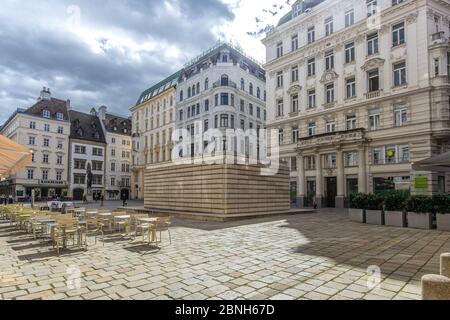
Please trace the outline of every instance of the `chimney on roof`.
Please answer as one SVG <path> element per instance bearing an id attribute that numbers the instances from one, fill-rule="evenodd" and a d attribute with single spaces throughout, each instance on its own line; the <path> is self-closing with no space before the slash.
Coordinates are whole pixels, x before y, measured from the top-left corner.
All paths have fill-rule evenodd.
<path id="1" fill-rule="evenodd" d="M 43 89 L 40 93 L 40 97 L 39 100 L 51 100 L 51 93 L 49 88 L 43 87 Z"/>
<path id="2" fill-rule="evenodd" d="M 99 108 L 98 117 L 99 117 L 101 121 L 105 121 L 106 120 L 107 106 L 102 106 Z"/>
<path id="3" fill-rule="evenodd" d="M 70 99 L 67 99 L 66 104 L 66 108 L 68 111 L 72 110 L 71 103 Z"/>
<path id="4" fill-rule="evenodd" d="M 90 112 L 91 115 L 93 116 L 97 116 L 97 112 L 95 108 L 93 107 Z"/>

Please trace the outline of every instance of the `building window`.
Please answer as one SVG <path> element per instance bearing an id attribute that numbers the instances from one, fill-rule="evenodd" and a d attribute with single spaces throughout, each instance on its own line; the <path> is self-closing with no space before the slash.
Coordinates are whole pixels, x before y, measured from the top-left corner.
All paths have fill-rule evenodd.
<path id="1" fill-rule="evenodd" d="M 245 91 L 245 81 L 242 77 L 241 82 L 241 90 L 244 91 Z"/>
<path id="2" fill-rule="evenodd" d="M 95 156 L 97 156 L 102 157 L 103 155 L 103 149 L 99 148 L 95 148 L 95 146 L 92 151 L 92 155 Z"/>
<path id="3" fill-rule="evenodd" d="M 111 172 L 115 172 L 116 170 L 116 164 L 115 163 L 111 163 L 110 166 Z"/>
<path id="4" fill-rule="evenodd" d="M 49 147 L 50 143 L 50 140 L 48 138 L 44 138 L 43 142 L 44 140 L 43 146 L 45 147 Z"/>
<path id="5" fill-rule="evenodd" d="M 259 107 L 257 107 L 257 118 L 260 119 L 261 119 L 261 108 Z"/>
<path id="6" fill-rule="evenodd" d="M 180 110 L 179 113 L 179 120 L 182 121 L 183 121 L 183 110 Z"/>
<path id="7" fill-rule="evenodd" d="M 204 122 L 204 132 L 207 132 L 209 129 L 209 122 L 210 121 L 206 120 Z"/>
<path id="8" fill-rule="evenodd" d="M 333 34 L 334 30 L 333 17 L 330 17 L 325 20 L 325 30 L 326 36 Z"/>
<path id="9" fill-rule="evenodd" d="M 308 76 L 312 76 L 315 75 L 315 58 L 312 58 L 308 60 L 308 66 L 307 68 L 308 72 Z"/>
<path id="10" fill-rule="evenodd" d="M 279 88 L 283 87 L 283 72 L 281 71 L 277 73 L 277 87 Z"/>
<path id="11" fill-rule="evenodd" d="M 252 117 L 254 113 L 253 104 L 252 103 L 249 103 L 249 113 Z"/>
<path id="12" fill-rule="evenodd" d="M 368 86 L 369 92 L 372 92 L 380 90 L 379 83 L 379 71 L 380 70 L 376 69 L 368 72 Z"/>
<path id="13" fill-rule="evenodd" d="M 400 108 L 394 111 L 395 125 L 396 126 L 402 126 L 408 123 L 408 112 L 407 108 Z"/>
<path id="14" fill-rule="evenodd" d="M 334 54 L 333 50 L 332 50 L 325 53 L 325 69 L 328 70 L 334 69 Z"/>
<path id="15" fill-rule="evenodd" d="M 41 161 L 45 164 L 48 164 L 49 162 L 49 155 L 47 154 L 43 154 L 43 161 Z"/>
<path id="16" fill-rule="evenodd" d="M 28 169 L 27 172 L 27 176 L 28 180 L 33 180 L 34 178 L 34 170 L 32 169 Z"/>
<path id="17" fill-rule="evenodd" d="M 205 112 L 208 112 L 209 110 L 209 99 L 208 99 L 204 101 L 204 106 Z"/>
<path id="18" fill-rule="evenodd" d="M 358 166 L 358 158 L 359 156 L 357 152 L 346 152 L 344 156 L 345 166 L 348 167 L 354 167 Z"/>
<path id="19" fill-rule="evenodd" d="M 249 85 L 249 94 L 252 95 L 253 95 L 253 85 L 251 82 Z"/>
<path id="20" fill-rule="evenodd" d="M 369 115 L 369 129 L 373 131 L 374 130 L 378 130 L 380 127 L 380 114 L 378 113 L 374 113 Z"/>
<path id="21" fill-rule="evenodd" d="M 183 90 L 181 90 L 180 93 L 180 101 L 183 101 Z"/>
<path id="22" fill-rule="evenodd" d="M 76 159 L 74 161 L 74 169 L 81 170 L 85 170 L 86 168 L 86 160 Z"/>
<path id="23" fill-rule="evenodd" d="M 241 129 L 244 130 L 245 130 L 245 120 L 241 120 L 240 123 L 241 121 Z"/>
<path id="24" fill-rule="evenodd" d="M 439 76 L 440 72 L 439 67 L 440 63 L 440 59 L 439 58 L 435 58 L 434 61 L 434 74 L 435 76 Z"/>
<path id="25" fill-rule="evenodd" d="M 261 99 L 261 91 L 259 87 L 257 87 L 257 95 L 256 95 L 258 99 Z"/>
<path id="26" fill-rule="evenodd" d="M 356 81 L 354 77 L 352 78 L 346 79 L 346 98 L 348 99 L 356 97 Z"/>
<path id="27" fill-rule="evenodd" d="M 327 104 L 331 104 L 334 103 L 335 96 L 334 95 L 334 84 L 328 84 L 325 86 L 326 96 L 326 102 Z"/>
<path id="28" fill-rule="evenodd" d="M 208 90 L 209 88 L 209 80 L 210 79 L 206 78 L 204 84 L 204 90 Z"/>
<path id="29" fill-rule="evenodd" d="M 316 106 L 316 94 L 315 90 L 309 90 L 308 93 L 308 108 L 311 109 L 315 108 Z"/>
<path id="30" fill-rule="evenodd" d="M 48 170 L 43 170 L 42 173 L 42 180 L 48 180 Z"/>
<path id="31" fill-rule="evenodd" d="M 304 158 L 305 160 L 305 169 L 308 170 L 315 170 L 316 168 L 316 160 L 315 156 L 308 156 Z"/>
<path id="32" fill-rule="evenodd" d="M 377 54 L 379 51 L 379 46 L 378 33 L 375 33 L 368 36 L 367 39 L 368 54 L 369 56 L 375 54 Z"/>
<path id="33" fill-rule="evenodd" d="M 279 100 L 277 103 L 277 115 L 278 117 L 282 117 L 284 115 L 284 111 L 283 100 Z"/>
<path id="34" fill-rule="evenodd" d="M 307 40 L 308 44 L 310 44 L 314 42 L 315 42 L 315 28 L 316 27 L 312 26 L 308 28 L 307 33 Z"/>
<path id="35" fill-rule="evenodd" d="M 50 111 L 46 110 L 43 110 L 43 117 L 46 118 L 50 118 Z"/>
<path id="36" fill-rule="evenodd" d="M 377 12 L 377 0 L 367 0 L 367 16 L 370 17 L 376 14 Z"/>
<path id="37" fill-rule="evenodd" d="M 354 115 L 348 115 L 346 119 L 346 130 L 352 130 L 356 129 L 356 116 Z"/>
<path id="38" fill-rule="evenodd" d="M 392 0 L 392 6 L 398 5 L 399 4 L 405 1 L 403 0 Z"/>
<path id="39" fill-rule="evenodd" d="M 294 51 L 298 49 L 298 35 L 293 35 L 291 38 L 291 43 L 292 51 Z"/>
<path id="40" fill-rule="evenodd" d="M 229 79 L 227 75 L 222 75 L 221 80 L 221 85 L 224 86 L 228 86 L 229 84 Z"/>
<path id="41" fill-rule="evenodd" d="M 62 172 L 61 171 L 57 171 L 56 174 L 56 180 L 58 181 L 62 181 Z"/>
<path id="42" fill-rule="evenodd" d="M 80 185 L 84 185 L 86 182 L 86 175 L 80 174 L 74 174 L 74 184 Z"/>
<path id="43" fill-rule="evenodd" d="M 345 12 L 345 26 L 348 27 L 354 24 L 354 10 L 353 8 Z"/>
<path id="44" fill-rule="evenodd" d="M 335 120 L 329 120 L 328 122 L 327 120 L 326 127 L 326 132 L 328 133 L 332 133 L 336 131 L 336 124 Z"/>
<path id="45" fill-rule="evenodd" d="M 229 126 L 229 116 L 227 115 L 221 115 L 220 118 L 220 127 L 223 128 L 228 128 Z"/>
<path id="46" fill-rule="evenodd" d="M 283 56 L 283 43 L 281 42 L 277 44 L 277 58 L 279 58 Z"/>
<path id="47" fill-rule="evenodd" d="M 50 132 L 50 125 L 48 124 L 44 124 L 44 131 L 46 132 Z"/>
<path id="48" fill-rule="evenodd" d="M 278 133 L 279 137 L 279 143 L 281 146 L 284 142 L 284 131 L 283 129 L 279 129 L 279 135 Z"/>
<path id="49" fill-rule="evenodd" d="M 61 121 L 64 120 L 64 117 L 62 113 L 57 113 L 57 120 Z"/>
<path id="50" fill-rule="evenodd" d="M 394 85 L 395 87 L 406 85 L 407 81 L 406 80 L 406 66 L 405 62 L 401 62 L 393 65 Z"/>
<path id="51" fill-rule="evenodd" d="M 291 157 L 290 161 L 291 167 L 291 171 L 297 171 L 297 158 L 295 157 Z"/>
<path id="52" fill-rule="evenodd" d="M 325 156 L 325 168 L 328 169 L 332 169 L 337 167 L 337 156 L 334 154 L 329 154 Z"/>
<path id="53" fill-rule="evenodd" d="M 221 93 L 220 97 L 221 99 L 220 103 L 222 106 L 226 106 L 229 105 L 229 97 L 228 93 Z"/>
<path id="54" fill-rule="evenodd" d="M 245 113 L 245 102 L 242 98 L 240 101 L 240 111 L 244 113 Z"/>
<path id="55" fill-rule="evenodd" d="M 62 127 L 58 127 L 58 134 L 64 134 L 64 128 Z"/>
<path id="56" fill-rule="evenodd" d="M 36 122 L 32 121 L 31 121 L 29 125 L 29 128 L 32 129 L 36 129 Z"/>
<path id="57" fill-rule="evenodd" d="M 29 139 L 29 145 L 35 145 L 35 137 L 30 136 Z"/>
<path id="58" fill-rule="evenodd" d="M 57 157 L 57 165 L 62 165 L 63 163 L 63 156 L 59 155 Z"/>
<path id="59" fill-rule="evenodd" d="M 299 75 L 298 66 L 294 66 L 296 67 L 292 67 L 291 74 L 291 82 L 293 83 L 298 82 L 299 79 Z"/>
<path id="60" fill-rule="evenodd" d="M 297 143 L 299 140 L 299 129 L 297 126 L 292 128 L 292 141 L 293 143 Z"/>
<path id="61" fill-rule="evenodd" d="M 297 113 L 299 110 L 299 98 L 298 93 L 297 95 L 293 95 L 292 98 L 292 111 L 293 113 Z"/>
<path id="62" fill-rule="evenodd" d="M 316 135 L 316 124 L 314 121 L 313 123 L 309 123 L 308 128 L 308 136 L 312 136 Z"/>
<path id="63" fill-rule="evenodd" d="M 393 45 L 394 47 L 405 43 L 405 26 L 404 21 L 393 26 L 392 37 L 393 35 Z"/>
<path id="64" fill-rule="evenodd" d="M 350 43 L 345 45 L 345 59 L 346 63 L 350 63 L 355 61 L 355 46 L 354 42 L 352 42 Z"/>

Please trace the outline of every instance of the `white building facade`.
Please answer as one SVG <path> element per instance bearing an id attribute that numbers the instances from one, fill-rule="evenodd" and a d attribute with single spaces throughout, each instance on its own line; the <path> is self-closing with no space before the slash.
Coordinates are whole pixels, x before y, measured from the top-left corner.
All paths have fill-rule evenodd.
<path id="1" fill-rule="evenodd" d="M 69 154 L 69 145 L 70 125 L 68 113 L 70 106 L 70 101 L 59 100 L 51 97 L 50 89 L 44 88 L 36 104 L 29 108 L 17 110 L 3 126 L 1 130 L 1 134 L 21 145 L 28 147 L 33 152 L 32 163 L 15 175 L 7 180 L 0 183 L 0 194 L 11 195 L 18 202 L 31 200 L 32 190 L 36 191 L 35 196 L 38 201 L 68 196 L 68 171 L 67 167 Z"/>
<path id="2" fill-rule="evenodd" d="M 91 201 L 95 198 L 100 199 L 101 195 L 105 195 L 106 151 L 106 139 L 99 119 L 94 109 L 89 114 L 73 111 L 69 111 L 71 121 L 71 125 L 69 167 L 70 195 L 74 201 L 82 201 L 85 195 L 87 200 Z"/>
<path id="3" fill-rule="evenodd" d="M 210 129 L 217 129 L 223 131 L 227 129 L 257 130 L 265 128 L 265 121 L 267 116 L 266 109 L 265 72 L 258 63 L 230 44 L 220 43 L 185 66 L 181 74 L 177 88 L 176 125 L 177 129 L 185 129 L 193 136 L 199 137 Z M 201 156 L 209 141 L 201 139 L 193 140 L 190 147 L 186 148 L 187 154 L 181 156 Z M 236 143 L 227 142 L 224 149 L 224 140 L 216 142 L 216 149 L 231 152 L 238 149 Z"/>
<path id="4" fill-rule="evenodd" d="M 107 149 L 105 155 L 106 162 L 105 165 L 105 200 L 111 200 L 130 199 L 131 193 L 131 159 L 132 149 L 131 126 L 131 119 L 118 116 L 107 113 L 107 106 L 101 106 L 98 111 L 97 114 L 101 122 L 107 144 Z"/>
<path id="5" fill-rule="evenodd" d="M 355 1 L 315 0 L 295 2 L 292 10 L 263 41 L 267 49 L 267 62 L 265 66 L 267 74 L 268 127 L 278 130 L 282 157 L 291 163 L 291 188 L 296 191 L 298 207 L 311 206 L 315 200 L 318 206 L 344 207 L 351 192 L 375 192 L 387 189 L 406 189 L 417 192 L 412 163 L 449 150 L 448 138 L 450 134 L 449 85 L 450 68 L 449 25 L 450 5 L 448 1 L 430 0 L 361 0 Z M 421 173 L 429 179 L 424 193 L 449 192 L 449 177 L 444 173 Z"/>

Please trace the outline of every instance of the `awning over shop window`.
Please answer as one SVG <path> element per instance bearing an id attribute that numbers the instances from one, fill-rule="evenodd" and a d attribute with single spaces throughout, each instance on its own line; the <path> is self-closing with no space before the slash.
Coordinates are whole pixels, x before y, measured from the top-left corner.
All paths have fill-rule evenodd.
<path id="1" fill-rule="evenodd" d="M 445 153 L 428 159 L 417 162 L 413 164 L 413 169 L 417 171 L 422 171 L 445 172 L 450 172 L 450 152 Z"/>
<path id="2" fill-rule="evenodd" d="M 0 135 L 0 179 L 6 178 L 11 175 L 13 175 L 32 162 L 32 155 L 30 150 L 14 142 L 2 135 Z"/>

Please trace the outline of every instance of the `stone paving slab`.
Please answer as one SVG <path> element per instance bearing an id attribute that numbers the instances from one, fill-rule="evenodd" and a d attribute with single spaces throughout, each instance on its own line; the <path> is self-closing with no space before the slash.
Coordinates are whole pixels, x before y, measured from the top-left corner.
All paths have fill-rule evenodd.
<path id="1" fill-rule="evenodd" d="M 420 300 L 420 279 L 425 273 L 439 273 L 439 257 L 441 253 L 450 252 L 450 233 L 434 231 L 406 229 L 382 226 L 372 226 L 350 222 L 344 212 L 323 210 L 316 214 L 278 217 L 245 221 L 222 223 L 175 220 L 171 229 L 172 245 L 165 238 L 159 249 L 142 243 L 133 243 L 119 237 L 107 237 L 104 245 L 91 239 L 88 251 L 66 251 L 59 257 L 51 250 L 51 246 L 35 240 L 29 235 L 19 232 L 6 223 L 0 224 L 0 299 L 40 299 L 49 300 L 72 299 L 115 299 L 134 300 L 157 299 L 246 299 L 323 300 L 370 299 Z M 368 267 L 377 267 L 381 270 L 379 285 L 372 287 Z"/>

